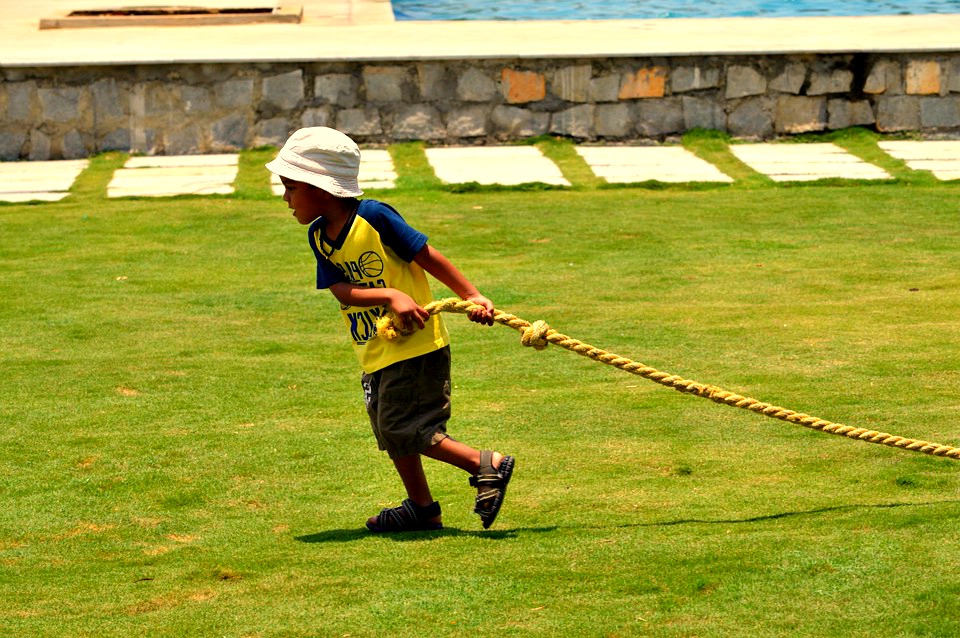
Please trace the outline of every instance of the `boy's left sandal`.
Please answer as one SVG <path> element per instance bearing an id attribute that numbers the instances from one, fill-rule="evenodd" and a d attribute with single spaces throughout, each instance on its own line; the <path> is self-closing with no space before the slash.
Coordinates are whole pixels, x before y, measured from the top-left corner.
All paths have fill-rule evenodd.
<path id="1" fill-rule="evenodd" d="M 480 469 L 477 475 L 470 478 L 470 485 L 477 488 L 477 493 L 474 512 L 480 515 L 481 521 L 484 529 L 488 529 L 496 519 L 502 506 L 507 487 L 511 479 L 515 464 L 515 459 L 511 456 L 504 456 L 498 468 L 494 468 L 492 464 L 492 451 L 481 450 Z"/>
<path id="2" fill-rule="evenodd" d="M 442 523 L 431 521 L 441 515 L 440 503 L 434 502 L 427 506 L 420 506 L 409 499 L 405 499 L 400 506 L 393 508 L 385 508 L 376 516 L 374 521 L 367 521 L 366 525 L 369 531 L 377 533 L 417 531 L 433 531 L 442 529 Z"/>

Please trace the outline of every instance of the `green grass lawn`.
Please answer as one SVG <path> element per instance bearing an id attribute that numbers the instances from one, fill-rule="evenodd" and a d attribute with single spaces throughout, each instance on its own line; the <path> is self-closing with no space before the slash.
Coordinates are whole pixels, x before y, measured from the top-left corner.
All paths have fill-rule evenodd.
<path id="1" fill-rule="evenodd" d="M 362 406 L 359 373 L 332 296 L 313 290 L 314 264 L 304 233 L 278 198 L 266 198 L 255 154 L 237 196 L 107 201 L 101 191 L 117 157 L 98 158 L 71 198 L 57 204 L 0 206 L 0 498 L 0 636 L 785 636 L 960 636 L 960 463 L 823 434 L 677 392 L 553 347 L 541 353 L 520 346 L 517 332 L 446 317 L 454 343 L 454 435 L 470 444 L 514 454 L 519 465 L 502 513 L 492 530 L 481 530 L 465 474 L 430 461 L 427 467 L 447 528 L 436 533 L 373 537 L 362 530 L 365 518 L 404 496 L 390 463 L 375 447 Z M 904 179 L 890 185 L 737 186 L 711 189 L 578 188 L 567 190 L 444 193 L 422 176 L 415 185 L 380 194 L 427 234 L 500 308 L 654 367 L 833 421 L 960 446 L 960 191 L 955 185 Z"/>

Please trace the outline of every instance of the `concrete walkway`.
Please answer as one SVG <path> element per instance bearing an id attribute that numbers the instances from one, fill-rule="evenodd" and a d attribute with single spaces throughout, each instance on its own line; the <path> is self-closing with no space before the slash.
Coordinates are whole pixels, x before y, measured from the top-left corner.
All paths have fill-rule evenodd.
<path id="1" fill-rule="evenodd" d="M 231 194 L 238 169 L 238 154 L 223 155 L 132 157 L 114 175 L 108 186 L 108 197 L 159 197 L 186 194 Z M 562 186 L 570 185 L 557 166 L 533 146 L 506 146 L 498 147 L 463 147 L 426 149 L 426 157 L 440 181 L 449 184 L 515 185 L 534 182 Z M 635 183 L 653 181 L 668 183 L 730 183 L 732 179 L 705 161 L 679 146 L 594 147 L 577 145 L 576 150 L 597 176 L 610 183 Z M 801 144 L 733 144 L 729 148 L 745 164 L 779 182 L 797 182 L 828 178 L 867 180 L 885 180 L 893 178 L 883 170 L 852 155 L 832 143 Z M 57 201 L 66 196 L 72 183 L 89 162 L 85 160 L 0 163 L 0 202 Z M 884 141 L 879 146 L 893 157 L 904 160 L 911 169 L 931 171 L 939 180 L 960 180 L 960 141 Z M 359 181 L 364 189 L 394 189 L 398 176 L 388 151 L 381 149 L 363 150 Z M 273 192 L 283 194 L 278 179 L 272 178 Z"/>
<path id="2" fill-rule="evenodd" d="M 475 182 L 486 185 L 514 185 L 535 182 L 564 186 L 570 185 L 557 166 L 543 155 L 538 148 L 529 146 L 428 148 L 425 155 L 440 180 L 450 184 Z"/>
<path id="3" fill-rule="evenodd" d="M 646 146 L 636 147 L 593 147 L 581 146 L 576 148 L 577 153 L 586 161 L 596 175 L 610 183 L 634 183 L 654 180 L 664 182 L 733 182 L 731 178 L 720 171 L 714 166 L 696 156 L 682 147 L 673 146 L 653 147 Z"/>
<path id="4" fill-rule="evenodd" d="M 77 2 L 75 7 L 61 0 L 32 0 L 28 2 L 5 2 L 0 27 L 0 65 L 9 67 L 206 62 L 267 62 L 315 60 L 371 61 L 375 60 L 494 59 L 594 56 L 723 55 L 764 53 L 942 51 L 955 49 L 960 28 L 960 15 L 861 16 L 857 17 L 680 19 L 528 22 L 524 21 L 394 21 L 389 2 L 382 0 L 299 0 L 304 12 L 301 23 L 158 28 L 145 26 L 37 30 L 40 19 L 78 8 L 157 6 L 156 0 L 126 0 L 122 3 Z M 204 0 L 203 7 L 238 8 L 267 6 L 261 0 Z"/>
<path id="5" fill-rule="evenodd" d="M 838 178 L 874 180 L 891 179 L 890 175 L 878 167 L 860 159 L 831 143 L 810 143 L 808 144 L 755 144 L 731 145 L 730 148 L 734 155 L 755 170 L 778 182 L 797 181 L 809 181 L 826 178 Z"/>
<path id="6" fill-rule="evenodd" d="M 239 155 L 234 154 L 211 155 L 134 157 L 127 160 L 123 167 L 117 170 L 108 186 L 108 197 L 141 196 L 166 196 L 184 194 L 229 194 L 233 192 L 233 183 L 237 175 Z"/>
<path id="7" fill-rule="evenodd" d="M 88 160 L 60 160 L 62 161 L 0 163 L 0 201 L 13 202 L 42 201 L 58 201 L 67 196 L 69 189 L 78 175 L 88 166 Z"/>
<path id="8" fill-rule="evenodd" d="M 880 148 L 894 157 L 905 161 L 912 170 L 930 170 L 939 180 L 955 180 L 960 179 L 960 155 L 957 150 L 958 142 L 952 141 L 888 141 L 879 143 Z"/>

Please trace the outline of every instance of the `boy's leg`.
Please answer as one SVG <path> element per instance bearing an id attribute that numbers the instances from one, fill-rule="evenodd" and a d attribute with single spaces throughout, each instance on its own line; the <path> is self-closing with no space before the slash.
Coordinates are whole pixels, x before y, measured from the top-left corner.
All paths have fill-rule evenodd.
<path id="1" fill-rule="evenodd" d="M 495 452 L 486 451 L 482 452 L 450 438 L 445 439 L 427 449 L 424 453 L 428 457 L 448 463 L 466 471 L 471 474 L 470 484 L 478 489 L 474 512 L 480 515 L 484 528 L 489 528 L 498 516 L 507 488 L 512 476 L 515 463 L 514 459 Z"/>
<path id="2" fill-rule="evenodd" d="M 426 508 L 434 505 L 439 513 L 439 506 L 435 505 L 424 472 L 420 455 L 416 454 L 395 458 L 393 462 L 406 490 L 409 500 L 419 507 Z M 378 516 L 373 516 L 368 519 L 368 528 L 377 531 L 388 531 L 379 529 Z M 429 523 L 441 526 L 441 514 L 428 518 Z"/>
<path id="3" fill-rule="evenodd" d="M 395 467 L 403 483 L 408 496 L 416 504 L 422 506 L 429 506 L 433 500 L 423 467 L 420 454 L 415 454 L 392 459 Z"/>
<path id="4" fill-rule="evenodd" d="M 424 451 L 424 455 L 436 460 L 444 462 L 459 468 L 474 476 L 480 471 L 480 460 L 481 452 L 465 444 L 448 437 Z M 503 457 L 500 453 L 493 452 L 492 462 L 493 468 L 498 468 Z"/>

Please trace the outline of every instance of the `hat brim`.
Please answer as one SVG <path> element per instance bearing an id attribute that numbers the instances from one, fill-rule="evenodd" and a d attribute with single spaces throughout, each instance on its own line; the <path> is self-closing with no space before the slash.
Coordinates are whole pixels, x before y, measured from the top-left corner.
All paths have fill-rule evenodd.
<path id="1" fill-rule="evenodd" d="M 348 178 L 322 174 L 305 170 L 289 163 L 279 156 L 265 165 L 268 170 L 280 176 L 296 181 L 307 183 L 317 187 L 337 197 L 349 198 L 362 196 L 363 192 L 356 178 Z"/>

